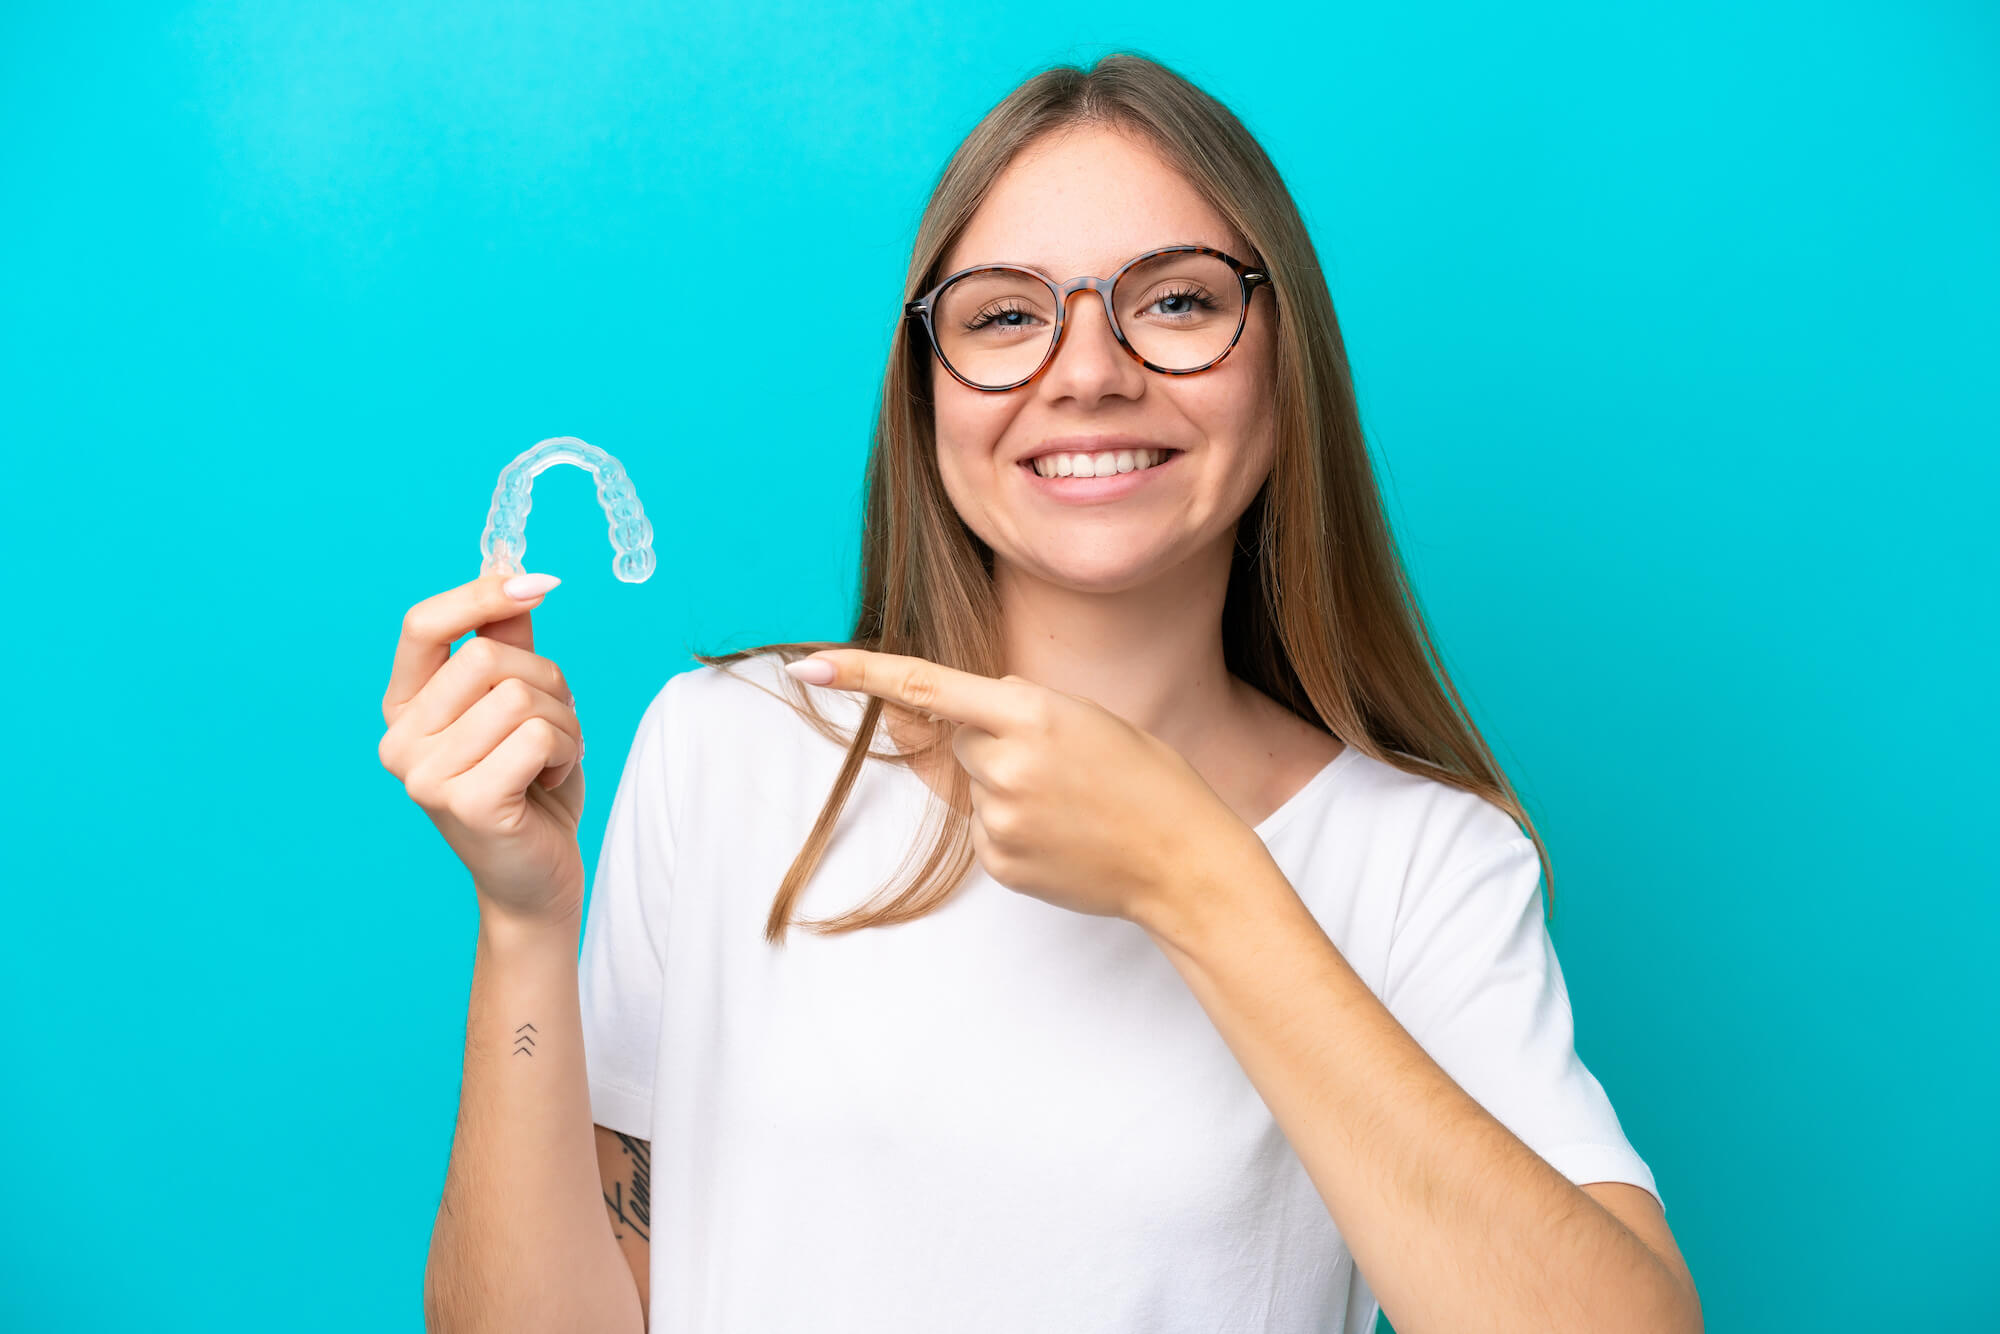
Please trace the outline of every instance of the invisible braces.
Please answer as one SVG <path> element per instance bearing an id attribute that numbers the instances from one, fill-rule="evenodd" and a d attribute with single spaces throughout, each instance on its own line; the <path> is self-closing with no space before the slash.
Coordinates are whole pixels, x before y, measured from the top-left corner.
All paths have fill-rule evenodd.
<path id="1" fill-rule="evenodd" d="M 525 524 L 531 505 L 532 480 L 538 473 L 561 462 L 589 470 L 595 479 L 598 502 L 609 520 L 609 536 L 614 547 L 613 574 L 621 581 L 633 583 L 646 581 L 655 570 L 655 557 L 651 547 L 652 529 L 629 477 L 615 457 L 575 437 L 547 438 L 517 456 L 501 471 L 480 543 L 482 576 L 493 573 L 525 573 Z"/>

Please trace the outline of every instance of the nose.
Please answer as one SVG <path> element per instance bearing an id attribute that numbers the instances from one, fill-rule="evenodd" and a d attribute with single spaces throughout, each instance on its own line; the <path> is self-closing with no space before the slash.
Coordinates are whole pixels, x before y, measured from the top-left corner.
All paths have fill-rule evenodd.
<path id="1" fill-rule="evenodd" d="M 1080 286 L 1063 294 L 1065 313 L 1061 334 L 1044 378 L 1081 372 L 1093 379 L 1102 379 L 1115 374 L 1123 362 L 1133 371 L 1141 370 L 1130 358 L 1118 341 L 1105 297 L 1092 287 Z"/>

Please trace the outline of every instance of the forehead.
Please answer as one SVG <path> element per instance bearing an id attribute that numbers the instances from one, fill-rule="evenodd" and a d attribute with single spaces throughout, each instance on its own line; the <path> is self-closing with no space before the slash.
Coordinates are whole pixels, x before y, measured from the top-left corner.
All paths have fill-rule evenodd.
<path id="1" fill-rule="evenodd" d="M 1194 186 L 1139 140 L 1109 127 L 1074 129 L 1031 144 L 1005 169 L 941 262 L 939 276 L 982 263 L 1014 263 L 1038 268 L 1060 279 L 1084 273 L 1108 275 L 1134 255 L 1163 246 L 1185 244 L 1206 245 L 1246 259 L 1246 242 L 1199 194 Z"/>

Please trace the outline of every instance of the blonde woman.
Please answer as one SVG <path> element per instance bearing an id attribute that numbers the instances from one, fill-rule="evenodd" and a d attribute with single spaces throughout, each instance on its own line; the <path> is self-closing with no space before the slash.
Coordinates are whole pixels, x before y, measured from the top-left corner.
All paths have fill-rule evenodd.
<path id="1" fill-rule="evenodd" d="M 1544 847 L 1437 660 L 1383 519 L 1330 296 L 1299 213 L 1267 156 L 1226 108 L 1156 62 L 1127 54 L 1034 76 L 984 118 L 947 165 L 918 231 L 869 458 L 858 618 L 847 641 L 744 648 L 672 677 L 645 711 L 610 809 L 586 923 L 576 837 L 582 733 L 559 670 L 533 651 L 527 619 L 547 580 L 510 602 L 496 575 L 413 607 L 388 700 L 384 751 L 472 868 L 482 907 L 458 1130 L 426 1280 L 432 1328 L 649 1330 L 656 1333 L 1368 1331 L 1381 1309 L 1407 1334 L 1430 1330 L 1698 1332 L 1701 1308 L 1648 1170 L 1574 1046 L 1570 1003 L 1543 916 Z M 866 295 L 819 276 L 792 301 L 786 340 L 845 336 Z"/>

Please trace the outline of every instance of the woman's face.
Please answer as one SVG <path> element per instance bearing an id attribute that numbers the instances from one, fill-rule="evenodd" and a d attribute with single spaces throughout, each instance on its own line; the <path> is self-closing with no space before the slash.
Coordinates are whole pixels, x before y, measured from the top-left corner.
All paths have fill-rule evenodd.
<path id="1" fill-rule="evenodd" d="M 1272 296 L 1261 284 L 1254 292 L 1240 340 L 1219 364 L 1193 375 L 1167 376 L 1142 367 L 1115 340 L 1099 297 L 1086 291 L 1070 297 L 1062 344 L 1051 364 L 1029 385 L 999 393 L 971 390 L 930 357 L 940 471 L 950 499 L 970 529 L 994 550 L 996 565 L 1082 591 L 1109 593 L 1142 586 L 1219 543 L 1228 550 L 1238 520 L 1270 472 L 1273 455 Z M 1096 126 L 1033 144 L 1008 168 L 945 257 L 940 276 L 985 262 L 1025 263 L 1062 282 L 1079 274 L 1109 277 L 1126 261 L 1148 250 L 1179 244 L 1206 245 L 1254 263 L 1248 244 L 1202 201 L 1195 189 L 1132 137 Z M 1020 462 L 1054 436 L 1132 435 L 1183 453 L 1120 498 L 1077 504 L 1057 499 Z"/>

